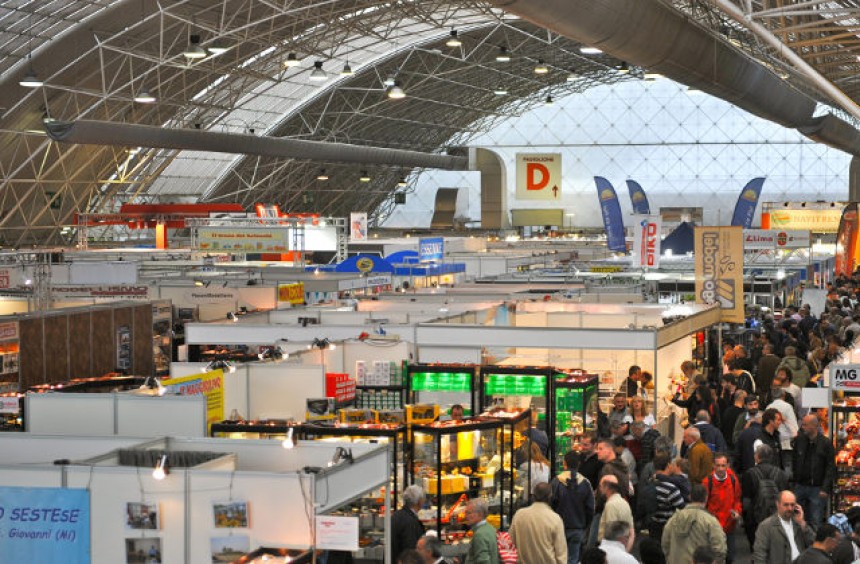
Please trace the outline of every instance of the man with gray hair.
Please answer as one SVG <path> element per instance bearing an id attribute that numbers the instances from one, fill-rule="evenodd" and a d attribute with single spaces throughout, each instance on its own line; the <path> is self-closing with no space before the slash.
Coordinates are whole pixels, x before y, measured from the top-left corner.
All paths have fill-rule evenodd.
<path id="1" fill-rule="evenodd" d="M 710 414 L 705 410 L 699 410 L 696 414 L 694 427 L 699 430 L 702 441 L 711 448 L 712 452 L 726 452 L 728 448 L 725 438 L 720 430 L 712 424 Z"/>
<path id="2" fill-rule="evenodd" d="M 421 555 L 424 564 L 450 564 L 450 561 L 442 555 L 442 548 L 444 544 L 439 538 L 434 535 L 426 535 L 419 538 L 416 547 L 417 552 Z"/>
<path id="3" fill-rule="evenodd" d="M 561 518 L 550 506 L 551 488 L 548 483 L 539 483 L 534 487 L 533 496 L 534 502 L 531 506 L 519 509 L 514 515 L 509 531 L 518 553 L 518 563 L 523 564 L 567 564 L 568 555 L 564 524 Z"/>
<path id="4" fill-rule="evenodd" d="M 638 560 L 629 553 L 633 546 L 635 538 L 635 533 L 628 523 L 623 521 L 614 521 L 607 523 L 604 538 L 598 547 L 606 553 L 606 560 L 607 564 L 638 564 Z"/>
<path id="5" fill-rule="evenodd" d="M 701 439 L 701 435 L 699 431 L 694 425 L 684 430 L 683 441 L 687 448 L 686 457 L 690 464 L 690 468 L 689 479 L 691 484 L 699 484 L 713 471 L 713 452 Z"/>
<path id="6" fill-rule="evenodd" d="M 466 522 L 471 528 L 473 535 L 463 564 L 499 564 L 499 554 L 495 528 L 486 521 L 489 511 L 487 501 L 482 498 L 474 498 L 468 502 L 465 512 Z"/>
<path id="7" fill-rule="evenodd" d="M 404 550 L 416 548 L 417 541 L 424 535 L 425 529 L 418 517 L 417 513 L 423 505 L 425 500 L 425 493 L 419 485 L 410 485 L 403 492 L 403 507 L 393 512 L 391 518 L 391 528 L 392 532 L 391 539 L 391 558 L 395 561 Z"/>

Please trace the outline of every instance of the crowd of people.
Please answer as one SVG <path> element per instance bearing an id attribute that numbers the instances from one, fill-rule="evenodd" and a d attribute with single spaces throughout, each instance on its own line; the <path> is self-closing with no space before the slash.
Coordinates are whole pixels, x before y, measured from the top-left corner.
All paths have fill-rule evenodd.
<path id="1" fill-rule="evenodd" d="M 835 456 L 824 413 L 802 407 L 801 388 L 819 386 L 822 370 L 860 336 L 860 308 L 850 282 L 841 279 L 828 297 L 827 307 L 818 317 L 811 314 L 809 306 L 784 308 L 782 320 L 766 318 L 750 346 L 726 342 L 715 366 L 703 376 L 689 360 L 680 366 L 688 385 L 670 399 L 687 413 L 681 445 L 658 432 L 640 392 L 651 380 L 635 365 L 613 401 L 613 408 L 599 419 L 597 432 L 583 436 L 574 450 L 564 454 L 564 472 L 532 483 L 531 504 L 515 512 L 509 531 L 521 564 L 632 563 L 706 564 L 737 561 L 738 543 L 747 543 L 753 564 L 815 564 L 829 562 L 848 564 L 860 559 L 860 506 L 833 517 L 828 507 L 835 478 Z M 500 562 L 495 531 L 486 521 L 486 500 L 470 500 L 465 519 L 474 530 L 468 553 L 457 561 L 466 564 Z M 446 563 L 442 542 L 415 527 L 410 546 L 398 544 L 396 549 L 417 547 L 416 554 L 393 552 L 403 563 Z M 545 463 L 546 452 L 537 450 L 539 463 Z M 404 530 L 395 522 L 395 537 Z"/>

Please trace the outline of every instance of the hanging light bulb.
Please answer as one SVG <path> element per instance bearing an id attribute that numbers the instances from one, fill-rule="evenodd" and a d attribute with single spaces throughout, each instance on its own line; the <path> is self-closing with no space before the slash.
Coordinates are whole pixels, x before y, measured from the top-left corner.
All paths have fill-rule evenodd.
<path id="1" fill-rule="evenodd" d="M 159 459 L 152 473 L 153 478 L 160 481 L 165 478 L 169 471 L 167 467 L 167 455 L 163 454 Z"/>
<path id="2" fill-rule="evenodd" d="M 388 89 L 387 94 L 388 98 L 397 100 L 402 99 L 406 97 L 405 91 L 401 87 L 398 81 L 395 81 L 393 85 Z"/>
<path id="3" fill-rule="evenodd" d="M 360 176 L 359 179 L 360 182 L 365 183 L 370 182 L 371 179 L 367 171 L 362 171 Z"/>
<path id="4" fill-rule="evenodd" d="M 509 53 L 506 47 L 500 46 L 497 54 L 495 60 L 498 62 L 510 62 L 511 58 Z"/>
<path id="5" fill-rule="evenodd" d="M 390 87 L 394 86 L 396 82 L 396 77 L 392 74 L 388 74 L 390 75 L 387 75 L 382 84 L 386 87 Z"/>
<path id="6" fill-rule="evenodd" d="M 292 52 L 287 55 L 287 59 L 283 62 L 284 66 L 288 68 L 292 68 L 297 67 L 301 65 L 301 60 L 298 59 L 296 53 Z"/>
<path id="7" fill-rule="evenodd" d="M 134 98 L 134 101 L 138 103 L 142 103 L 146 104 L 151 103 L 155 103 L 156 99 L 146 88 L 142 88 Z"/>
<path id="8" fill-rule="evenodd" d="M 450 33 L 450 37 L 446 42 L 446 46 L 454 48 L 454 47 L 458 47 L 462 45 L 462 41 L 459 39 L 457 30 L 452 29 Z"/>
<path id="9" fill-rule="evenodd" d="M 183 52 L 183 54 L 186 58 L 191 60 L 204 58 L 207 56 L 207 52 L 200 46 L 200 36 L 197 34 L 191 34 L 189 37 L 189 44 Z"/>
<path id="10" fill-rule="evenodd" d="M 572 82 L 576 81 L 579 77 L 579 76 L 575 69 L 571 68 L 568 75 L 566 79 L 567 82 Z"/>
<path id="11" fill-rule="evenodd" d="M 325 181 L 329 180 L 329 177 L 325 169 L 320 169 L 320 171 L 316 178 L 320 181 Z"/>
<path id="12" fill-rule="evenodd" d="M 543 75 L 549 73 L 549 69 L 545 63 L 542 59 L 538 59 L 537 65 L 534 68 L 534 73 L 539 75 Z"/>
<path id="13" fill-rule="evenodd" d="M 619 67 L 618 72 L 621 74 L 629 74 L 630 72 L 630 68 L 627 62 L 622 62 L 620 66 Z"/>
<path id="14" fill-rule="evenodd" d="M 346 62 L 345 62 L 344 66 L 340 73 L 341 76 L 350 76 L 354 75 L 354 73 L 348 61 Z"/>
<path id="15" fill-rule="evenodd" d="M 495 95 L 500 96 L 507 95 L 508 91 L 506 87 L 502 85 L 500 85 L 493 91 Z"/>
<path id="16" fill-rule="evenodd" d="M 282 443 L 283 448 L 288 449 L 293 449 L 295 445 L 294 436 L 294 428 L 290 427 L 287 432 L 286 437 Z"/>
<path id="17" fill-rule="evenodd" d="M 406 177 L 400 177 L 400 178 L 397 184 L 398 187 L 403 187 L 407 186 L 407 182 Z"/>
<path id="18" fill-rule="evenodd" d="M 43 81 L 39 79 L 35 72 L 31 68 L 27 74 L 23 76 L 19 82 L 19 85 L 30 88 L 35 88 L 43 86 Z"/>
<path id="19" fill-rule="evenodd" d="M 314 61 L 314 68 L 310 74 L 309 79 L 313 81 L 324 81 L 328 78 L 327 74 L 323 69 L 323 61 Z"/>
<path id="20" fill-rule="evenodd" d="M 604 52 L 600 49 L 595 47 L 584 45 L 580 47 L 580 53 L 590 55 L 602 54 Z"/>

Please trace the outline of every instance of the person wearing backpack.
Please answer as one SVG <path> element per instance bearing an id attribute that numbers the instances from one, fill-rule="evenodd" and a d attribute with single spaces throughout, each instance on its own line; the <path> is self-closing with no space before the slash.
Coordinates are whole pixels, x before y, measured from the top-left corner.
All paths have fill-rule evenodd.
<path id="1" fill-rule="evenodd" d="M 581 455 L 574 451 L 568 451 L 563 458 L 564 471 L 552 479 L 550 483 L 552 493 L 551 507 L 562 519 L 567 547 L 567 564 L 574 564 L 578 563 L 584 537 L 594 517 L 595 509 L 595 501 L 594 494 L 589 481 L 578 472 L 581 460 Z"/>
<path id="2" fill-rule="evenodd" d="M 752 558 L 753 564 L 789 564 L 793 562 L 813 543 L 814 535 L 814 529 L 806 523 L 802 508 L 796 501 L 794 494 L 790 491 L 780 491 L 774 506 L 775 513 L 761 522 L 755 536 Z"/>
<path id="3" fill-rule="evenodd" d="M 798 357 L 796 348 L 788 345 L 785 349 L 785 356 L 777 367 L 777 371 L 783 367 L 789 368 L 792 382 L 799 388 L 803 388 L 809 380 L 811 376 L 808 363 L 804 360 Z M 800 399 L 796 397 L 794 399 Z"/>
<path id="4" fill-rule="evenodd" d="M 780 491 L 787 489 L 788 481 L 785 473 L 771 462 L 774 455 L 773 450 L 767 445 L 759 445 L 755 450 L 755 466 L 746 471 L 742 477 L 742 499 L 744 527 L 751 547 L 755 543 L 757 526 L 776 511 L 776 500 Z"/>
<path id="5" fill-rule="evenodd" d="M 726 536 L 727 545 L 726 564 L 732 564 L 735 552 L 734 531 L 742 511 L 742 495 L 740 481 L 729 466 L 728 455 L 722 451 L 714 455 L 714 471 L 704 479 L 702 483 L 708 491 L 706 508 L 717 518 Z"/>

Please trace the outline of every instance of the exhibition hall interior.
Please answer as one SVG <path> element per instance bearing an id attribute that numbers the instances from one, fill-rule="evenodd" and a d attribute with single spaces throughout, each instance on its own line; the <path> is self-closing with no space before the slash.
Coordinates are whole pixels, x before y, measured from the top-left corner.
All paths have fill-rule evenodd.
<path id="1" fill-rule="evenodd" d="M 860 296 L 860 52 L 857 2 L 777 0 L 12 0 L 0 2 L 0 432 L 0 560 L 13 562 L 138 563 L 300 562 L 380 564 L 507 562 L 854 562 L 860 554 Z"/>

